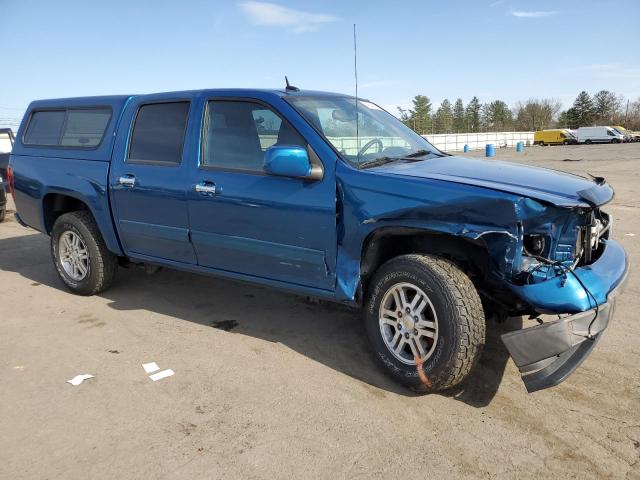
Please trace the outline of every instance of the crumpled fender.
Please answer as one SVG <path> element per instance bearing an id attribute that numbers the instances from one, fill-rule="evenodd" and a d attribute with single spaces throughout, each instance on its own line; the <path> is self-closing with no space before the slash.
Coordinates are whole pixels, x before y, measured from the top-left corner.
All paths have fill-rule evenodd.
<path id="1" fill-rule="evenodd" d="M 397 227 L 416 228 L 430 232 L 451 235 L 481 243 L 486 249 L 497 272 L 506 278 L 518 262 L 521 248 L 522 225 L 544 217 L 547 206 L 535 200 L 517 195 L 476 186 L 429 179 L 415 179 L 399 176 L 378 175 L 370 170 L 367 174 L 337 162 L 338 245 L 336 275 L 337 279 L 337 300 L 354 301 L 359 284 L 362 253 L 368 237 L 375 231 L 382 228 Z"/>

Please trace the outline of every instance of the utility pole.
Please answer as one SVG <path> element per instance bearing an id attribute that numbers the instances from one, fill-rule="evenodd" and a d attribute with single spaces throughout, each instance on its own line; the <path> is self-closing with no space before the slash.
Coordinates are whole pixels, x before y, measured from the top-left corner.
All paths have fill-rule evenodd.
<path id="1" fill-rule="evenodd" d="M 626 129 L 627 122 L 627 118 L 629 106 L 629 99 L 627 99 L 626 109 L 625 112 L 624 123 L 624 125 Z"/>

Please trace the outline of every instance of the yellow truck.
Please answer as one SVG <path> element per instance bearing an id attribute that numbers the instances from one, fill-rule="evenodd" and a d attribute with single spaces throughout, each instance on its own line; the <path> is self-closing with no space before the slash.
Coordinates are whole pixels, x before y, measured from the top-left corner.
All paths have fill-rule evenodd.
<path id="1" fill-rule="evenodd" d="M 569 129 L 550 129 L 548 130 L 536 131 L 534 134 L 534 144 L 543 146 L 550 145 L 560 145 L 577 144 L 578 142 L 574 134 Z"/>

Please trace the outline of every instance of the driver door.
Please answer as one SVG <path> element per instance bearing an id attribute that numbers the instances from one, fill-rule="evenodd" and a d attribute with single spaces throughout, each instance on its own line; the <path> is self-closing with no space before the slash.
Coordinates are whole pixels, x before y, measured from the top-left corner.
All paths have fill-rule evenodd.
<path id="1" fill-rule="evenodd" d="M 334 179 L 332 175 L 316 181 L 267 175 L 263 168 L 265 150 L 275 144 L 308 146 L 304 138 L 271 106 L 255 99 L 235 99 L 218 98 L 207 101 L 205 107 L 200 164 L 191 172 L 188 204 L 191 235 L 199 265 L 242 275 L 333 291 L 335 281 L 336 233 L 336 208 Z"/>

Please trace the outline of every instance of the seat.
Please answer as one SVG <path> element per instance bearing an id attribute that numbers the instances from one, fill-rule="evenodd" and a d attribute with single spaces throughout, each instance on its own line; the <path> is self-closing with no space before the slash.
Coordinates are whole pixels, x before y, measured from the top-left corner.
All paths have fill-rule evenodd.
<path id="1" fill-rule="evenodd" d="M 261 149 L 258 135 L 251 111 L 251 105 L 234 102 L 217 102 L 213 107 L 215 113 L 208 126 L 207 142 L 205 148 L 205 164 L 224 167 L 257 170 L 262 170 L 263 154 Z"/>

